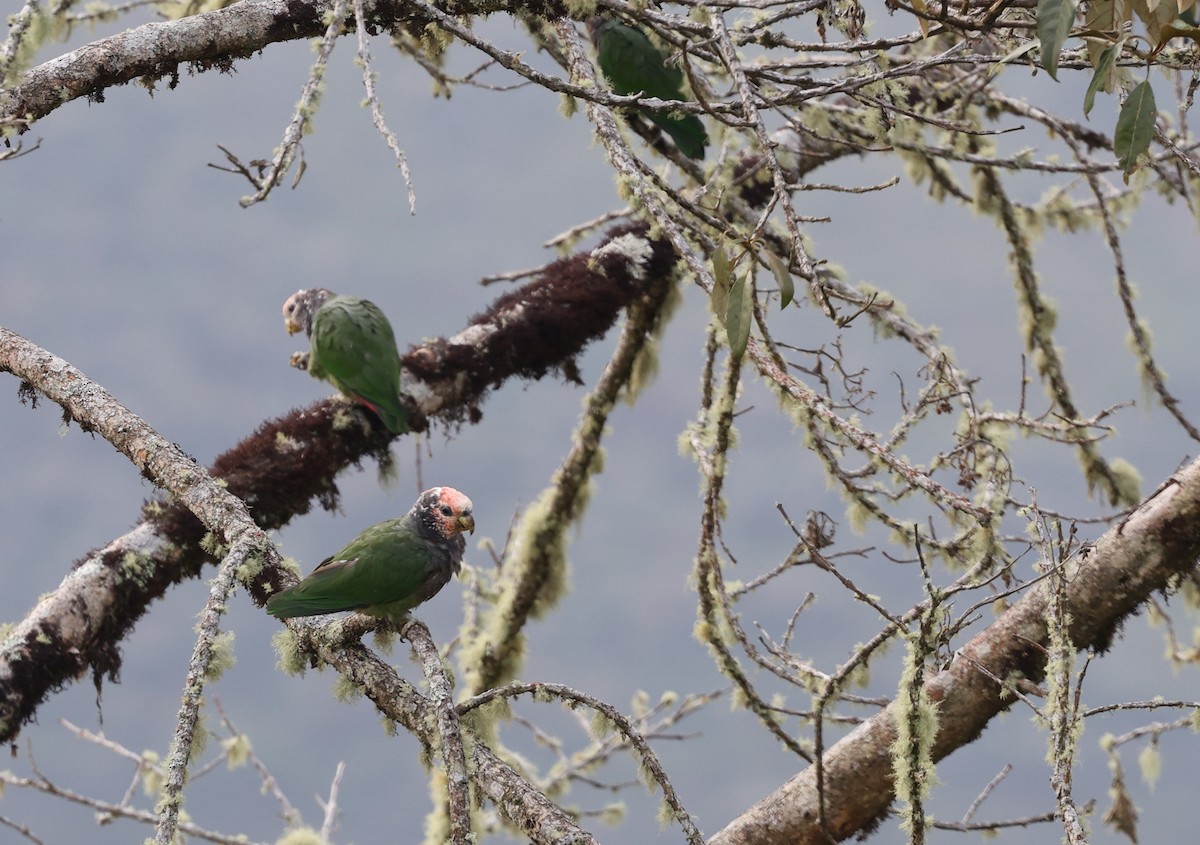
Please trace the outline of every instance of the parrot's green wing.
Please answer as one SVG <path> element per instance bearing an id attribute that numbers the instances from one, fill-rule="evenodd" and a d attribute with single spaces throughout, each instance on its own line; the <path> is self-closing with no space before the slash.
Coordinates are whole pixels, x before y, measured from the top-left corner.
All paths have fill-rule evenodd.
<path id="1" fill-rule="evenodd" d="M 338 553 L 322 563 L 298 585 L 275 594 L 267 601 L 267 610 L 271 615 L 282 618 L 330 613 L 347 610 L 364 610 L 375 615 L 398 617 L 430 596 L 423 589 L 429 572 L 430 553 L 424 541 L 417 534 L 410 516 L 381 522 L 365 530 Z"/>
<path id="2" fill-rule="evenodd" d="M 616 93 L 625 95 L 643 92 L 648 96 L 666 100 L 685 100 L 682 71 L 668 63 L 666 54 L 658 49 L 641 30 L 612 19 L 605 19 L 597 24 L 594 36 L 600 68 Z M 694 115 L 674 117 L 666 113 L 645 111 L 645 116 L 669 134 L 681 152 L 693 159 L 703 159 L 708 138 L 702 122 Z"/>
<path id="3" fill-rule="evenodd" d="M 386 316 L 374 303 L 355 297 L 338 295 L 327 299 L 312 317 L 308 371 L 315 377 L 327 379 L 341 392 L 371 408 L 391 431 L 398 434 L 408 431 L 406 413 L 399 399 L 401 364 L 392 329 Z"/>

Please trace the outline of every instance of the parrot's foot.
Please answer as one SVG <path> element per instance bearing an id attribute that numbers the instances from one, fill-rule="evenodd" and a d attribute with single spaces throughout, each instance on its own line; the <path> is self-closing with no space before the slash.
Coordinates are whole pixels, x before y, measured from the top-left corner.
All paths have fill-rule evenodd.
<path id="1" fill-rule="evenodd" d="M 409 627 L 417 620 L 412 616 L 406 613 L 400 620 L 392 620 L 393 626 L 401 640 L 409 643 L 410 641 L 407 635 Z"/>
<path id="2" fill-rule="evenodd" d="M 309 359 L 309 352 L 294 352 L 290 357 L 289 362 L 292 367 L 302 370 L 307 371 Z"/>

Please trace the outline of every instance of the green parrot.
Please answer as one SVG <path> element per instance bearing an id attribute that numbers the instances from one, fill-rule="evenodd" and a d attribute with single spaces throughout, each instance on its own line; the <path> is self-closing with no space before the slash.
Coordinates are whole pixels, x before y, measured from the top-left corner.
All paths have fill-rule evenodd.
<path id="1" fill-rule="evenodd" d="M 372 302 L 352 296 L 337 295 L 326 288 L 300 290 L 288 298 L 282 306 L 286 329 L 290 335 L 303 330 L 310 339 L 310 350 L 306 353 L 293 353 L 291 360 L 292 365 L 308 371 L 310 375 L 328 381 L 342 393 L 369 408 L 394 435 L 408 431 L 407 416 L 399 397 L 401 362 L 390 323 L 381 310 Z"/>
<path id="2" fill-rule="evenodd" d="M 641 30 L 614 19 L 595 16 L 588 20 L 589 33 L 596 47 L 600 68 L 616 94 L 629 95 L 640 93 L 663 100 L 688 100 L 684 93 L 682 71 L 668 63 L 668 55 L 657 48 Z M 683 154 L 694 159 L 703 159 L 708 138 L 703 123 L 695 114 L 676 117 L 664 112 L 642 111 L 645 116 L 669 134 Z"/>
<path id="3" fill-rule="evenodd" d="M 268 613 L 281 619 L 353 610 L 398 621 L 411 609 L 436 595 L 460 569 L 465 547 L 464 531 L 474 532 L 473 505 L 468 497 L 451 487 L 435 487 L 423 492 L 404 517 L 387 520 L 366 529 L 340 551 L 327 559 L 297 585 L 271 596 L 266 605 Z"/>

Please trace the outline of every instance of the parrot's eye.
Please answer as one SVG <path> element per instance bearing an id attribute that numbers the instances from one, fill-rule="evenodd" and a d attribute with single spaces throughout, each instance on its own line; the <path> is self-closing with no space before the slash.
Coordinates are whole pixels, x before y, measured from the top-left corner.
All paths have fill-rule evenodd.
<path id="1" fill-rule="evenodd" d="M 440 507 L 440 511 L 443 516 L 449 517 L 453 515 L 453 509 L 447 505 L 443 505 Z"/>

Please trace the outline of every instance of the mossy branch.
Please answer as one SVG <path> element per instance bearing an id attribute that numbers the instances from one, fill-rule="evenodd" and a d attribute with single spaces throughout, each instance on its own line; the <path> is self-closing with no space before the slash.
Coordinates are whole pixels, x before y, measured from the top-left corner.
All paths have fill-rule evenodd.
<path id="1" fill-rule="evenodd" d="M 383 716 L 408 730 L 430 751 L 443 741 L 436 705 L 420 693 L 378 655 L 355 640 L 347 641 L 347 627 L 338 621 L 323 624 L 303 619 L 289 620 L 288 626 L 299 652 L 332 667 L 372 702 Z M 547 845 L 569 841 L 583 845 L 595 845 L 595 839 L 564 811 L 504 762 L 482 741 L 469 730 L 460 726 L 466 757 L 465 769 L 478 794 L 491 800 L 505 817 L 536 844 Z M 353 634 L 360 637 L 364 628 L 356 627 Z"/>
<path id="2" fill-rule="evenodd" d="M 436 713 L 438 741 L 441 752 L 447 794 L 444 809 L 449 825 L 448 845 L 471 845 L 474 841 L 471 826 L 471 807 L 468 772 L 461 728 L 453 696 L 453 684 L 439 651 L 427 627 L 420 620 L 413 619 L 404 626 L 403 634 L 409 641 L 419 659 L 429 687 L 430 705 Z"/>
<path id="3" fill-rule="evenodd" d="M 1129 517 L 1073 558 L 1063 572 L 1069 639 L 1076 649 L 1107 649 L 1118 626 L 1154 592 L 1168 587 L 1180 574 L 1194 569 L 1200 554 L 1200 460 L 1176 473 Z M 743 845 L 784 842 L 796 845 L 825 845 L 829 834 L 839 841 L 871 826 L 889 808 L 894 796 L 889 750 L 897 740 L 895 705 L 861 724 L 827 751 L 822 759 L 823 785 L 818 791 L 815 765 L 801 771 L 710 839 L 709 845 Z M 1054 586 L 1042 580 L 991 625 L 955 652 L 950 665 L 925 680 L 925 696 L 938 707 L 939 727 L 930 755 L 935 762 L 977 738 L 994 717 L 1008 708 L 1014 697 L 1004 695 L 1003 680 L 1015 676 L 1037 682 L 1045 675 Z M 829 821 L 828 835 L 819 822 L 821 801 L 839 810 Z"/>
<path id="4" fill-rule="evenodd" d="M 594 390 L 589 394 L 570 449 L 546 490 L 525 512 L 514 530 L 497 586 L 500 595 L 495 606 L 485 609 L 460 655 L 468 692 L 475 694 L 514 678 L 520 669 L 524 624 L 556 604 L 565 588 L 567 573 L 566 533 L 582 518 L 590 492 L 590 482 L 603 466 L 601 443 L 610 413 L 622 395 L 632 395 L 631 387 L 654 333 L 661 327 L 673 289 L 672 280 L 651 273 L 654 254 L 649 241 L 631 234 L 611 240 L 592 254 L 594 273 L 642 291 L 632 303 L 615 348 Z"/>
<path id="5" fill-rule="evenodd" d="M 119 644 L 151 603 L 176 582 L 197 576 L 212 557 L 204 548 L 204 535 L 213 530 L 227 548 L 248 528 L 276 529 L 316 505 L 335 510 L 339 503 L 338 474 L 368 458 L 386 459 L 391 436 L 361 414 L 362 425 L 340 427 L 335 421 L 346 405 L 329 399 L 269 421 L 215 460 L 210 473 L 222 483 L 198 488 L 197 483 L 210 475 L 169 441 L 128 420 L 119 405 L 72 367 L 12 332 L 0 328 L 0 371 L 8 371 L 62 405 L 67 417 L 107 437 L 152 479 L 173 465 L 172 499 L 147 502 L 139 526 L 79 561 L 54 592 L 41 601 L 0 643 L 0 740 L 11 740 L 50 692 L 90 672 L 97 680 L 116 676 L 120 666 Z M 623 264 L 615 250 L 594 269 L 589 264 L 590 252 L 557 260 L 526 285 L 506 293 L 457 335 L 414 346 L 404 355 L 404 390 L 414 401 L 420 431 L 434 418 L 453 424 L 481 419 L 479 407 L 489 391 L 514 377 L 536 379 L 556 370 L 577 378 L 574 360 L 589 343 L 603 335 L 629 303 L 649 290 L 666 291 L 673 280 L 674 256 L 663 240 L 646 238 L 644 226 L 624 226 L 608 235 L 629 247 L 631 240 L 643 244 L 642 276 L 601 272 L 602 266 Z M 258 602 L 284 586 L 283 569 L 259 564 L 252 555 L 244 577 L 251 595 Z M 106 412 L 93 421 L 81 412 L 78 403 L 102 394 Z M 251 503 L 253 520 L 229 521 L 242 511 L 241 501 Z M 272 548 L 262 560 L 278 561 Z M 215 530 L 222 524 L 230 526 L 230 535 Z M 21 393 L 36 400 L 36 390 Z"/>

